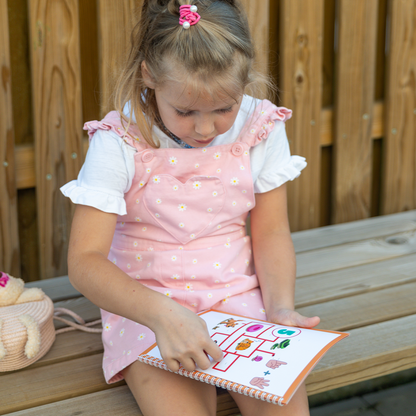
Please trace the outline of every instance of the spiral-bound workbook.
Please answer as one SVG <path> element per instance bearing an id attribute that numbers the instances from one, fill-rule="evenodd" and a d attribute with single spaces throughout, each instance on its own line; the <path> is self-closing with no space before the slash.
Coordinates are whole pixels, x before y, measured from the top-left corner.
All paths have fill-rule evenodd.
<path id="1" fill-rule="evenodd" d="M 286 405 L 312 369 L 327 351 L 338 342 L 350 334 L 346 333 L 316 329 L 308 329 L 279 325 L 246 317 L 213 310 L 209 310 L 198 314 L 206 321 L 211 338 L 216 342 L 223 352 L 223 358 L 219 363 L 211 359 L 211 366 L 206 370 L 187 371 L 183 368 L 179 369 L 178 373 L 185 376 L 252 397 L 276 404 Z M 139 361 L 167 370 L 168 369 L 162 358 L 158 348 L 155 344 L 138 356 Z"/>

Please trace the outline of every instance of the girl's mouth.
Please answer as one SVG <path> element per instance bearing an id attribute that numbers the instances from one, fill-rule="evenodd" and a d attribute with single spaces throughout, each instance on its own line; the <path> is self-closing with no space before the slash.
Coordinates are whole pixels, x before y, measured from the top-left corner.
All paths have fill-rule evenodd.
<path id="1" fill-rule="evenodd" d="M 201 144 L 208 144 L 213 141 L 215 137 L 212 137 L 212 138 L 205 140 L 199 140 L 193 139 L 197 142 Z"/>

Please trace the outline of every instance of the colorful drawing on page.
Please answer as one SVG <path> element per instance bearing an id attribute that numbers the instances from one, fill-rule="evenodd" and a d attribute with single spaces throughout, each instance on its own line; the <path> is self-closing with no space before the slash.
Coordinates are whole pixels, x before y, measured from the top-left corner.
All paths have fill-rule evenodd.
<path id="1" fill-rule="evenodd" d="M 282 327 L 284 328 L 277 328 L 272 331 L 272 334 L 277 337 L 284 338 L 292 338 L 299 335 L 301 332 L 301 330 L 296 328 L 288 328 Z"/>
<path id="2" fill-rule="evenodd" d="M 248 332 L 256 332 L 260 330 L 265 326 L 260 324 L 257 324 L 249 326 L 246 330 Z"/>
<path id="3" fill-rule="evenodd" d="M 273 369 L 279 368 L 282 365 L 287 365 L 287 363 L 282 361 L 271 359 L 273 360 L 269 360 L 266 364 L 266 367 Z"/>
<path id="4" fill-rule="evenodd" d="M 252 361 L 259 362 L 263 360 L 263 357 L 259 355 L 255 356 L 253 359 L 252 357 Z"/>
<path id="5" fill-rule="evenodd" d="M 282 349 L 284 349 L 288 347 L 290 343 L 290 341 L 289 339 L 285 339 L 285 340 L 279 343 L 276 343 L 272 345 L 270 349 L 273 350 L 277 348 Z"/>
<path id="6" fill-rule="evenodd" d="M 243 321 L 241 320 L 236 320 L 232 318 L 229 318 L 219 323 L 220 325 L 223 324 L 228 328 L 237 326 L 239 321 Z"/>
<path id="7" fill-rule="evenodd" d="M 253 342 L 253 341 L 247 338 L 237 344 L 236 349 L 237 350 L 245 350 L 251 347 L 251 345 Z"/>
<path id="8" fill-rule="evenodd" d="M 263 388 L 269 386 L 269 384 L 270 380 L 267 380 L 263 377 L 254 377 L 249 383 L 252 385 L 261 389 L 265 389 Z"/>

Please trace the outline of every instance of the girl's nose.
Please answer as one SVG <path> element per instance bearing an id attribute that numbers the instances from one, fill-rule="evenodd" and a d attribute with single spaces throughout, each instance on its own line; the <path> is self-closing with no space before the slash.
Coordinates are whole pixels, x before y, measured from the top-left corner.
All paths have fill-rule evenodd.
<path id="1" fill-rule="evenodd" d="M 214 123 L 211 117 L 199 117 L 195 123 L 195 132 L 204 137 L 204 138 L 208 138 L 212 137 L 212 133 L 214 133 L 215 127 L 214 128 Z"/>

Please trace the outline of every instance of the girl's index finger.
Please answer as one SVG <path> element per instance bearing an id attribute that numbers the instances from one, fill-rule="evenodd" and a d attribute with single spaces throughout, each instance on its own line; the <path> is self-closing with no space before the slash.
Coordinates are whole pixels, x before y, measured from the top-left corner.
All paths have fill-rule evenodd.
<path id="1" fill-rule="evenodd" d="M 207 347 L 204 351 L 205 353 L 211 357 L 216 362 L 218 362 L 222 360 L 223 358 L 223 352 L 215 342 L 211 340 L 211 341 Z"/>

